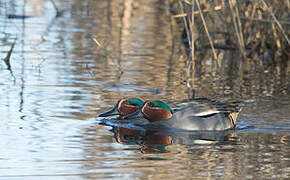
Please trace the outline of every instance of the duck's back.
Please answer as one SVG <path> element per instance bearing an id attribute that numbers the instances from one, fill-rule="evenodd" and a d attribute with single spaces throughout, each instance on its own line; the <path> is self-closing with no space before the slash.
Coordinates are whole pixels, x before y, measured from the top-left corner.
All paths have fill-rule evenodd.
<path id="1" fill-rule="evenodd" d="M 171 127 L 180 129 L 191 130 L 221 130 L 230 129 L 234 127 L 236 122 L 236 117 L 240 109 L 237 104 L 233 104 L 227 103 L 223 101 L 214 101 L 202 98 L 203 99 L 196 99 L 191 101 L 185 102 L 180 103 L 175 105 L 173 116 L 172 118 L 159 123 L 165 124 Z"/>

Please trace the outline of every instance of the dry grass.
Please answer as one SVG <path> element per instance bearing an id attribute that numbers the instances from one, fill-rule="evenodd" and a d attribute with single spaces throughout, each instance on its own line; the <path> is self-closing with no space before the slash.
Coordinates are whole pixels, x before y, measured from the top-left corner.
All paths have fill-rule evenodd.
<path id="1" fill-rule="evenodd" d="M 217 59 L 216 49 L 218 45 L 223 47 L 225 50 L 228 46 L 232 49 L 239 49 L 240 55 L 245 59 L 249 58 L 249 54 L 253 53 L 253 51 L 260 52 L 265 52 L 269 49 L 275 50 L 285 55 L 289 55 L 289 49 L 290 45 L 289 36 L 289 19 L 290 13 L 289 0 L 283 1 L 276 1 L 266 2 L 265 0 L 247 1 L 239 1 L 233 0 L 208 2 L 204 0 L 196 0 L 192 1 L 186 0 L 182 1 L 178 0 L 179 4 L 178 9 L 180 10 L 180 14 L 173 15 L 176 18 L 182 17 L 184 21 L 187 37 L 191 37 L 189 41 L 189 46 L 191 50 L 193 44 L 200 48 L 207 47 L 208 43 L 212 50 L 213 58 Z M 194 31 L 188 24 L 192 24 L 198 32 Z M 198 38 L 194 39 L 192 34 L 198 34 Z M 223 36 L 221 39 L 221 35 L 227 36 L 226 40 Z M 184 26 L 181 23 L 180 26 Z"/>
<path id="2" fill-rule="evenodd" d="M 215 79 L 215 74 L 225 70 L 220 66 L 230 66 L 234 76 L 241 82 L 246 75 L 245 73 L 249 72 L 271 72 L 276 73 L 278 80 L 280 76 L 284 83 L 277 85 L 284 90 L 288 83 L 284 81 L 282 77 L 287 76 L 289 71 L 290 45 L 289 37 L 290 33 L 290 0 L 280 1 L 261 0 L 247 1 L 228 0 L 218 1 L 194 0 L 172 0 L 173 7 L 178 9 L 178 13 L 172 15 L 178 26 L 183 33 L 182 37 L 188 39 L 184 44 L 187 50 L 188 56 L 188 60 L 185 79 L 188 85 L 187 88 L 198 92 L 199 74 L 205 70 L 213 72 L 213 76 L 209 79 Z M 207 63 L 210 57 L 212 61 L 211 70 L 204 66 L 206 61 Z M 229 55 L 228 51 L 235 55 L 230 62 L 226 59 Z M 183 21 L 179 21 L 182 17 Z M 212 55 L 204 55 L 210 53 Z"/>

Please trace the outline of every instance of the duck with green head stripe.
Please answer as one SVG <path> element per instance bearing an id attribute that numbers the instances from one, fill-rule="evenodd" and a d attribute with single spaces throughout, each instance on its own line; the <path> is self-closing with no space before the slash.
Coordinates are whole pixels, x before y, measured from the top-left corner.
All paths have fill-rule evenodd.
<path id="1" fill-rule="evenodd" d="M 142 113 L 146 119 L 155 124 L 169 127 L 170 128 L 174 128 L 186 130 L 221 130 L 232 129 L 236 127 L 236 121 L 240 108 L 237 104 L 230 104 L 223 101 L 212 101 L 204 98 L 202 99 L 196 99 L 189 101 L 185 103 L 181 103 L 177 105 L 174 111 L 164 102 L 159 100 L 151 101 L 146 101 L 143 106 L 141 110 Z M 125 116 L 129 117 L 130 115 Z"/>
<path id="2" fill-rule="evenodd" d="M 141 112 L 145 118 L 152 123 L 156 125 L 166 126 L 170 128 L 174 128 L 188 130 L 221 130 L 232 129 L 236 127 L 236 122 L 238 114 L 240 111 L 239 105 L 233 103 L 233 104 L 222 101 L 214 101 L 203 98 L 195 99 L 185 102 L 174 103 L 169 106 L 165 102 L 158 100 L 148 101 L 144 102 L 143 98 L 135 97 L 127 97 L 119 100 L 112 110 L 106 112 L 99 115 L 99 117 L 105 117 L 115 115 L 120 115 L 122 119 L 133 118 L 138 118 Z M 172 105 L 174 109 L 170 108 Z"/>
<path id="3" fill-rule="evenodd" d="M 129 114 L 133 117 L 136 115 L 134 114 L 135 112 L 137 116 L 138 115 L 144 103 L 144 101 L 142 98 L 138 97 L 125 97 L 118 100 L 118 101 L 112 109 L 99 115 L 99 117 L 106 117 L 115 115 L 124 116 L 129 115 Z"/>

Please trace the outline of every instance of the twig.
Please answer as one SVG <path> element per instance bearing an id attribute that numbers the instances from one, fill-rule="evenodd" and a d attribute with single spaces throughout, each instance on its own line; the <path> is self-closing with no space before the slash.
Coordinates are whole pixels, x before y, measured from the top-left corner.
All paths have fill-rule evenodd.
<path id="1" fill-rule="evenodd" d="M 217 6 L 212 9 L 205 9 L 201 11 L 204 13 L 205 13 L 213 11 L 218 11 L 222 9 L 222 6 Z M 178 18 L 186 16 L 187 16 L 191 15 L 188 13 L 181 13 L 183 14 L 178 14 L 171 17 L 176 18 Z M 191 14 L 197 14 L 195 15 L 200 14 L 200 12 L 198 11 L 192 11 Z M 190 3 L 193 4 L 193 8 L 194 7 L 194 3 Z"/>
<path id="2" fill-rule="evenodd" d="M 104 50 L 105 54 L 105 58 L 107 56 L 112 58 L 116 58 L 113 56 L 112 56 L 110 52 L 108 52 L 108 50 L 104 47 L 102 45 L 96 38 L 91 38 L 97 46 L 103 50 Z"/>
<path id="3" fill-rule="evenodd" d="M 11 68 L 10 59 L 14 46 L 16 42 L 16 39 L 18 38 L 15 38 L 13 43 L 12 43 L 11 47 L 6 56 L 4 59 L 5 64 L 7 65 L 7 69 L 10 71 L 12 71 Z"/>
<path id="4" fill-rule="evenodd" d="M 100 47 L 102 47 L 102 46 L 99 41 L 95 38 L 92 38 L 95 43 Z"/>
<path id="5" fill-rule="evenodd" d="M 12 53 L 14 48 L 14 46 L 16 42 L 17 36 L 14 40 L 14 41 L 11 46 L 11 47 L 6 56 L 3 60 L 7 66 L 7 68 L 10 72 L 12 77 L 14 78 L 14 83 L 16 80 L 16 79 L 11 68 L 10 59 Z"/>

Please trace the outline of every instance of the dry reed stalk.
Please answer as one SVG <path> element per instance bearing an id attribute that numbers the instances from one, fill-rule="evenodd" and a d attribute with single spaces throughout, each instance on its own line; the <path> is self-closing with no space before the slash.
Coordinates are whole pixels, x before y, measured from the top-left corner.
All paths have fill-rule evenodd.
<path id="1" fill-rule="evenodd" d="M 202 19 L 203 25 L 205 29 L 205 31 L 208 37 L 210 44 L 214 57 L 214 59 L 217 61 L 218 60 L 216 52 L 214 46 L 213 42 L 208 30 L 203 14 L 201 10 L 199 0 L 195 0 L 196 3 L 199 10 L 201 19 Z M 216 64 L 219 66 L 219 63 Z"/>
<path id="2" fill-rule="evenodd" d="M 245 59 L 246 55 L 245 54 L 245 49 L 242 33 L 241 27 L 239 26 L 237 21 L 236 18 L 238 19 L 238 17 L 237 10 L 235 13 L 234 6 L 236 6 L 236 1 L 232 0 L 229 0 L 229 3 L 232 16 L 234 28 L 235 28 L 236 33 L 239 44 L 239 47 L 241 52 Z"/>
<path id="3" fill-rule="evenodd" d="M 184 14 L 179 14 L 171 16 L 174 18 L 179 18 L 188 16 L 188 14 L 186 13 L 182 13 Z"/>
<path id="4" fill-rule="evenodd" d="M 237 5 L 233 6 L 236 8 L 234 9 L 236 13 L 237 17 L 235 18 L 237 18 L 237 22 L 239 30 L 239 35 L 241 40 L 241 44 L 244 51 L 245 49 L 245 45 L 242 31 L 242 27 L 241 22 L 239 16 L 240 18 L 238 7 Z M 235 1 L 235 5 L 237 3 L 236 0 L 232 0 Z"/>
<path id="5" fill-rule="evenodd" d="M 186 76 L 185 79 L 188 92 L 192 91 L 193 89 L 193 84 L 194 77 L 193 79 L 195 65 L 194 60 L 194 37 L 193 39 L 194 33 L 193 31 L 194 19 L 193 20 L 189 20 L 190 25 L 189 25 L 187 20 L 187 16 L 183 16 L 183 19 L 185 27 L 187 37 L 189 46 L 191 50 L 191 59 L 188 59 L 187 64 Z M 184 8 L 183 3 L 179 0 L 179 4 L 181 11 L 182 14 L 186 14 L 184 12 Z M 190 98 L 190 96 L 192 95 L 188 94 Z M 190 34 L 191 31 L 191 36 Z M 192 8 L 194 8 L 193 6 Z M 194 14 L 193 17 L 194 18 Z M 191 78 L 191 82 L 190 80 Z"/>
<path id="6" fill-rule="evenodd" d="M 251 27 L 252 24 L 254 20 L 254 16 L 255 16 L 258 4 L 259 3 L 255 3 L 253 7 L 253 9 L 250 16 L 250 19 L 249 24 L 248 22 L 245 26 L 245 29 L 249 29 L 247 28 Z M 239 16 L 240 18 L 242 17 L 240 16 Z"/>
<path id="7" fill-rule="evenodd" d="M 189 19 L 191 35 L 191 58 L 188 64 L 187 71 L 187 83 L 188 93 L 189 98 L 194 98 L 194 93 L 190 93 L 190 92 L 194 92 L 193 86 L 194 82 L 195 63 L 195 53 L 194 40 L 195 42 L 194 34 L 195 36 L 194 27 L 195 23 L 194 14 L 194 0 L 192 0 L 192 4 L 191 9 L 192 13 L 191 14 L 191 20 Z M 191 77 L 191 81 L 189 81 L 189 77 Z"/>
<path id="8" fill-rule="evenodd" d="M 201 11 L 204 13 L 209 13 L 210 12 L 222 10 L 222 6 L 217 6 L 212 9 L 205 9 Z M 183 14 L 178 14 L 171 17 L 176 18 L 178 18 L 190 15 L 187 13 L 181 13 Z M 191 14 L 195 14 L 196 15 L 201 13 L 198 11 L 192 11 Z M 193 4 L 193 8 L 194 7 L 194 3 L 190 3 Z"/>
<path id="9" fill-rule="evenodd" d="M 92 38 L 92 39 L 99 47 L 103 47 L 102 46 L 99 41 L 95 38 Z"/>
<path id="10" fill-rule="evenodd" d="M 186 32 L 188 39 L 189 46 L 191 49 L 191 41 L 189 37 L 190 37 L 189 29 L 187 21 L 185 16 L 184 15 L 183 19 L 185 27 Z M 179 4 L 182 14 L 184 14 L 184 7 L 181 1 L 182 0 L 179 0 Z"/>
<path id="11" fill-rule="evenodd" d="M 276 24 L 272 23 L 272 29 L 274 37 L 274 38 L 276 41 L 276 45 L 279 50 L 281 47 L 281 43 L 277 33 L 277 28 L 276 30 L 275 25 Z"/>
<path id="12" fill-rule="evenodd" d="M 191 50 L 192 58 L 191 56 L 192 66 L 193 71 L 195 67 L 195 61 L 194 57 L 195 53 L 194 40 L 194 28 L 195 22 L 194 15 L 193 11 L 194 12 L 195 1 L 193 0 L 192 1 L 192 7 L 191 5 L 192 9 L 191 7 L 192 12 L 191 19 Z"/>

